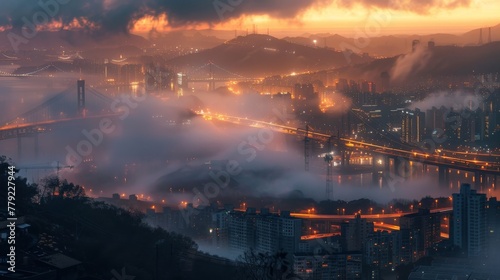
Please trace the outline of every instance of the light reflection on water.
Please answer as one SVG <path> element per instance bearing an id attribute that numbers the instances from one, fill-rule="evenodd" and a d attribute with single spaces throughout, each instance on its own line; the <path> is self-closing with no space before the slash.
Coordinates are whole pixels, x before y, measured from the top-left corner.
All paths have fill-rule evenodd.
<path id="1" fill-rule="evenodd" d="M 452 170 L 449 174 L 449 183 L 445 186 L 439 186 L 439 176 L 437 167 L 429 165 L 424 173 L 422 169 L 422 165 L 417 163 L 417 168 L 405 179 L 400 182 L 395 184 L 396 188 L 406 184 L 413 184 L 417 185 L 421 182 L 426 184 L 430 184 L 430 186 L 426 186 L 425 190 L 432 190 L 428 193 L 422 193 L 422 196 L 428 195 L 433 196 L 439 195 L 442 196 L 450 196 L 451 194 L 459 192 L 461 184 L 466 183 L 471 184 L 472 188 L 475 188 L 474 173 L 461 170 Z M 371 173 L 347 175 L 342 175 L 338 173 L 334 175 L 334 181 L 339 188 L 346 187 L 357 187 L 367 190 L 377 188 L 381 189 L 388 188 L 387 181 L 383 175 L 378 177 L 378 182 L 373 183 L 373 178 Z M 478 193 L 485 193 L 489 197 L 500 197 L 500 189 L 495 184 L 493 175 L 489 175 L 485 177 L 485 182 L 479 185 L 477 189 Z M 422 197 L 412 197 L 418 199 Z"/>

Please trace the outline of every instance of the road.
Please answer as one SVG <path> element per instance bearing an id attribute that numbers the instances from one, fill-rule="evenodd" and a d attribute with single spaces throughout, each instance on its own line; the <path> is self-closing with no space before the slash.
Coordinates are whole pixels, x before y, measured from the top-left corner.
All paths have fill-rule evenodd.
<path id="1" fill-rule="evenodd" d="M 495 158 L 493 154 L 490 161 L 470 158 L 463 153 L 456 153 L 452 156 L 448 150 L 446 154 L 438 152 L 431 154 L 426 153 L 421 150 L 405 150 L 382 145 L 375 144 L 343 137 L 338 138 L 334 136 L 314 131 L 308 131 L 307 136 L 313 139 L 326 142 L 330 139 L 338 142 L 348 148 L 394 157 L 401 157 L 412 161 L 469 171 L 477 171 L 494 174 L 500 174 L 500 163 Z M 306 137 L 306 133 L 305 129 L 263 121 L 222 114 L 208 113 L 197 113 L 207 120 L 216 120 L 246 126 L 257 128 L 265 128 L 282 133 Z"/>

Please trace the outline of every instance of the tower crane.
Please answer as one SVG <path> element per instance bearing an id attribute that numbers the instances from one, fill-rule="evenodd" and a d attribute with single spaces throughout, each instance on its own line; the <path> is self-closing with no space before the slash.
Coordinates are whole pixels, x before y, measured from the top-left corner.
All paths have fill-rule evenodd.
<path id="1" fill-rule="evenodd" d="M 34 169 L 45 170 L 49 170 L 56 169 L 56 176 L 58 184 L 59 186 L 59 173 L 61 169 L 72 169 L 75 167 L 71 165 L 61 165 L 59 161 L 58 160 L 56 164 L 48 165 L 36 165 L 24 166 L 16 167 L 20 170 L 24 169 L 25 170 Z M 42 197 L 44 196 L 46 191 L 45 186 L 43 189 Z"/>
<path id="2" fill-rule="evenodd" d="M 332 144 L 332 138 L 331 136 L 328 140 L 328 142 L 327 151 L 324 156 L 324 159 L 327 165 L 326 168 L 327 168 L 326 183 L 326 196 L 328 200 L 332 200 L 333 192 L 333 176 L 332 163 L 333 159 Z"/>
<path id="3" fill-rule="evenodd" d="M 36 169 L 47 170 L 56 169 L 56 174 L 58 178 L 59 176 L 59 171 L 62 169 L 73 169 L 74 167 L 75 166 L 67 165 L 61 165 L 59 161 L 54 165 L 32 165 L 16 167 L 20 170 L 24 169 L 25 170 Z"/>

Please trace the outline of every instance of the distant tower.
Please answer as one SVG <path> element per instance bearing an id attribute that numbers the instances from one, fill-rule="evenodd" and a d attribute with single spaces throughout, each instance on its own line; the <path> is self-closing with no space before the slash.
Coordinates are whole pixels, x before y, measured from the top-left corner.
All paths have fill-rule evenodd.
<path id="1" fill-rule="evenodd" d="M 387 71 L 383 71 L 380 76 L 381 82 L 381 90 L 382 92 L 386 92 L 390 90 L 390 76 L 388 72 Z"/>
<path id="2" fill-rule="evenodd" d="M 432 49 L 435 47 L 435 43 L 432 38 L 428 43 L 428 49 Z"/>
<path id="3" fill-rule="evenodd" d="M 491 43 L 491 27 L 489 27 L 488 30 L 488 43 Z"/>
<path id="4" fill-rule="evenodd" d="M 482 28 L 480 28 L 479 40 L 478 44 L 481 45 L 483 44 L 482 32 Z"/>
<path id="5" fill-rule="evenodd" d="M 421 41 L 416 39 L 412 41 L 412 52 L 415 52 L 416 50 L 416 49 L 420 43 L 420 42 Z"/>
<path id="6" fill-rule="evenodd" d="M 85 80 L 81 80 L 81 79 L 77 81 L 77 92 L 78 110 L 78 114 L 80 114 L 80 116 L 84 116 L 85 110 Z"/>
<path id="7" fill-rule="evenodd" d="M 253 34 L 256 34 L 256 26 L 257 25 L 253 24 Z"/>
<path id="8" fill-rule="evenodd" d="M 108 65 L 109 61 L 110 60 L 106 59 L 104 61 L 105 70 L 105 74 L 104 72 L 105 76 L 105 79 L 109 78 L 108 77 Z"/>

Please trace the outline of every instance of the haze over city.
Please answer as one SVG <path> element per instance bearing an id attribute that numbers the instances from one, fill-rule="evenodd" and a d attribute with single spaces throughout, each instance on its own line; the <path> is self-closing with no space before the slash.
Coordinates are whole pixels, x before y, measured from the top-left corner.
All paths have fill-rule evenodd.
<path id="1" fill-rule="evenodd" d="M 500 169 L 500 3 L 492 0 L 364 1 L 289 0 L 285 1 L 216 0 L 212 1 L 104 0 L 82 1 L 59 0 L 25 1 L 5 0 L 0 11 L 0 177 L 2 184 L 0 219 L 0 248 L 8 256 L 0 259 L 0 274 L 7 279 L 156 279 L 421 279 L 422 275 L 447 279 L 500 279 L 500 272 L 494 264 L 500 248 L 500 191 L 496 184 Z"/>

